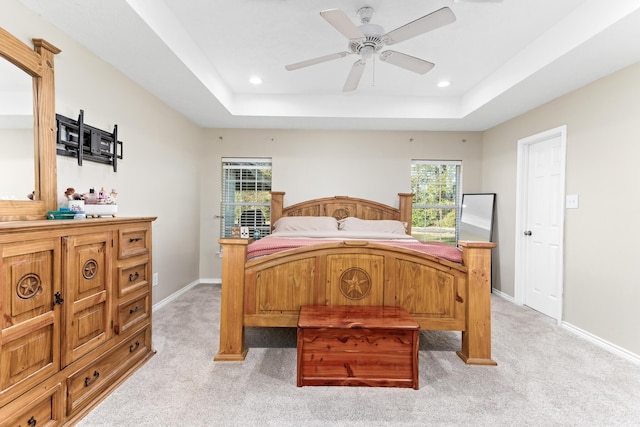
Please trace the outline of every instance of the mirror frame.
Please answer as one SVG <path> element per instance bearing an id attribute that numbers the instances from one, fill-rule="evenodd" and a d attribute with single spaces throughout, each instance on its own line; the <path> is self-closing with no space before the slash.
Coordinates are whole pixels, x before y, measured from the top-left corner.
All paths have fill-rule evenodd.
<path id="1" fill-rule="evenodd" d="M 8 32 L 0 26 L 0 57 L 4 58 L 30 75 L 33 79 L 34 136 L 35 200 L 0 200 L 0 221 L 31 220 L 46 219 L 48 211 L 57 209 L 57 181 L 56 148 L 55 96 L 54 75 L 54 55 L 60 52 L 58 48 L 41 39 L 33 39 L 33 49 Z"/>
<path id="2" fill-rule="evenodd" d="M 484 212 L 489 219 L 488 237 L 487 240 L 476 240 L 479 241 L 493 242 L 493 234 L 495 215 L 496 193 L 464 193 L 462 196 L 461 210 L 460 215 L 460 230 L 462 230 L 463 224 L 464 213 L 465 203 L 465 197 L 467 200 L 471 198 L 479 199 L 477 198 L 484 199 L 484 203 L 488 206 L 490 212 Z M 462 231 L 460 231 L 460 240 L 464 241 L 469 239 L 464 239 L 462 236 Z"/>

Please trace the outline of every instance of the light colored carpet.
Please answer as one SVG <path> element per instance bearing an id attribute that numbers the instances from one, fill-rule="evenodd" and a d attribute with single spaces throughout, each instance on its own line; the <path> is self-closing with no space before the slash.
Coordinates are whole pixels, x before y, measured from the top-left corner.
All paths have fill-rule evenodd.
<path id="1" fill-rule="evenodd" d="M 422 332 L 420 337 L 419 372 L 420 389 L 345 387 L 296 387 L 296 336 L 293 328 L 249 328 L 246 333 L 246 341 L 250 349 L 245 362 L 212 362 L 218 348 L 220 286 L 199 284 L 154 314 L 153 344 L 158 353 L 111 395 L 80 422 L 81 427 L 106 426 L 373 426 L 640 426 L 640 366 L 610 353 L 557 326 L 554 321 L 528 308 L 515 305 L 497 296 L 492 296 L 493 357 L 498 367 L 466 366 L 454 352 L 460 347 L 460 332 Z"/>

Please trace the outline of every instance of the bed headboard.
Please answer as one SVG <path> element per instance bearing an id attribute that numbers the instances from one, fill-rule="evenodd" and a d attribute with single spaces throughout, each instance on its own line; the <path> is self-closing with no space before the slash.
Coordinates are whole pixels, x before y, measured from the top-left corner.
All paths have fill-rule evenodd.
<path id="1" fill-rule="evenodd" d="M 282 216 L 331 216 L 337 219 L 342 219 L 350 216 L 368 220 L 380 220 L 387 219 L 403 221 L 407 223 L 407 234 L 411 234 L 411 218 L 413 193 L 399 193 L 399 209 L 384 204 L 369 200 L 344 196 L 338 196 L 308 200 L 284 208 L 284 192 L 271 192 L 271 222 L 272 226 Z"/>

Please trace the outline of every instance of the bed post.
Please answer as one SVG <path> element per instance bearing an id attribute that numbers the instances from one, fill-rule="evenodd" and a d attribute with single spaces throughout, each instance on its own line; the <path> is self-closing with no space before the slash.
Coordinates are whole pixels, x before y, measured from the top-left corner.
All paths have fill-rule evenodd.
<path id="1" fill-rule="evenodd" d="M 463 265 L 467 267 L 467 284 L 466 320 L 465 329 L 462 333 L 462 349 L 456 353 L 466 364 L 487 365 L 496 365 L 497 363 L 491 359 L 491 311 L 490 307 L 491 297 L 491 251 L 497 244 L 490 242 L 469 242 L 462 241 L 458 242 L 462 250 Z"/>
<path id="2" fill-rule="evenodd" d="M 270 212 L 271 218 L 270 225 L 271 223 L 271 231 L 273 231 L 273 226 L 278 219 L 282 217 L 283 207 L 283 200 L 285 192 L 279 192 L 271 191 L 271 208 Z"/>
<path id="3" fill-rule="evenodd" d="M 244 345 L 244 272 L 247 247 L 250 239 L 228 238 L 220 238 L 219 243 L 223 246 L 221 299 L 220 312 L 220 339 L 219 350 L 213 361 L 241 361 L 245 359 L 248 350 Z"/>
<path id="4" fill-rule="evenodd" d="M 398 193 L 399 197 L 399 201 L 400 221 L 407 223 L 406 233 L 410 235 L 411 234 L 412 218 L 412 207 L 413 193 Z"/>

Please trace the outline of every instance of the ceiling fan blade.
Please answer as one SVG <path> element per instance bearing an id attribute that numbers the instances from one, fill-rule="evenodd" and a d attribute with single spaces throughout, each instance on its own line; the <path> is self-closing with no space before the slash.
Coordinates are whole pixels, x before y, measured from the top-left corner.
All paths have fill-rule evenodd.
<path id="1" fill-rule="evenodd" d="M 452 23 L 457 19 L 449 7 L 444 7 L 413 21 L 387 33 L 384 38 L 386 44 L 392 44 L 397 43 L 436 29 L 448 24 Z"/>
<path id="2" fill-rule="evenodd" d="M 336 59 L 342 58 L 346 56 L 351 53 L 345 51 L 319 57 L 284 66 L 286 69 L 290 71 L 309 66 L 314 65 Z"/>
<path id="3" fill-rule="evenodd" d="M 365 37 L 361 30 L 352 22 L 342 10 L 338 9 L 331 9 L 320 12 L 321 16 L 326 20 L 348 39 L 359 39 Z"/>
<path id="4" fill-rule="evenodd" d="M 420 74 L 424 74 L 431 70 L 436 65 L 431 62 L 392 50 L 386 50 L 379 55 L 380 60 L 414 72 Z"/>
<path id="5" fill-rule="evenodd" d="M 362 60 L 357 60 L 353 65 L 345 83 L 342 91 L 351 91 L 356 89 L 359 83 L 365 68 L 366 62 Z"/>

